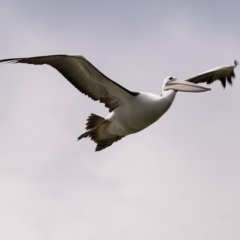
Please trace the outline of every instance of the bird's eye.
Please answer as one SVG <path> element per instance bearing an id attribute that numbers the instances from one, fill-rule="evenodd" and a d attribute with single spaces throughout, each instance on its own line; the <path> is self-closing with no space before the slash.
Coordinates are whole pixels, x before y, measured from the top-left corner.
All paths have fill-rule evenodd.
<path id="1" fill-rule="evenodd" d="M 169 77 L 169 80 L 173 80 L 173 77 Z"/>

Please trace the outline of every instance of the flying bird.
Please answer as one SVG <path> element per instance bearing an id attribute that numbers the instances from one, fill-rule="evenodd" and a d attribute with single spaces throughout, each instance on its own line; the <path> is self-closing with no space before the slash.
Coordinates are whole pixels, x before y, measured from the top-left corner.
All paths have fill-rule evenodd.
<path id="1" fill-rule="evenodd" d="M 107 77 L 82 56 L 72 55 L 50 55 L 48 56 L 42 56 L 26 58 L 13 58 L 0 60 L 0 62 L 21 63 L 40 65 L 47 64 L 59 71 L 65 78 L 81 92 L 85 94 L 94 100 L 104 103 L 109 110 L 109 114 L 104 118 L 93 113 L 88 117 L 86 125 L 86 131 L 78 137 L 78 141 L 83 138 L 90 137 L 97 145 L 95 150 L 99 151 L 108 147 L 125 136 L 131 134 L 139 132 L 157 121 L 170 107 L 174 100 L 175 96 L 178 91 L 185 92 L 203 92 L 212 90 L 196 84 L 200 83 L 205 83 L 210 84 L 219 79 L 225 89 L 226 83 L 232 84 L 232 78 L 235 78 L 234 70 L 238 63 L 235 59 L 233 66 L 223 66 L 215 68 L 185 80 L 184 81 L 172 76 L 166 78 L 163 83 L 162 90 L 160 95 L 150 93 L 130 91 Z"/>

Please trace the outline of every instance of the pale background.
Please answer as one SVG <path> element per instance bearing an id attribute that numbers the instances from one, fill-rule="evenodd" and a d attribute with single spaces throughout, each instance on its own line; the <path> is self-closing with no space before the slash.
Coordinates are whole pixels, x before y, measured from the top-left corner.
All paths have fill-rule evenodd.
<path id="1" fill-rule="evenodd" d="M 100 152 L 94 153 L 95 144 L 88 139 L 77 142 L 77 137 L 84 132 L 86 119 L 91 112 L 104 117 L 108 112 L 104 105 L 93 101 L 80 93 L 55 70 L 47 66 L 40 66 L 0 64 L 0 239 L 7 240 L 61 240 L 65 239 L 112 240 L 159 240 L 240 240 L 240 70 L 236 69 L 237 77 L 232 87 L 228 85 L 224 91 L 219 81 L 212 85 L 212 91 L 204 93 L 178 93 L 172 107 L 158 122 L 141 132 L 127 137 Z M 0 58 L 21 57 L 55 54 L 76 54 L 83 55 L 105 74 L 130 90 L 151 92 L 160 94 L 164 77 L 171 75 L 185 79 L 214 67 L 233 64 L 235 58 L 240 60 L 240 1 L 232 1 L 122 1 L 29 1 L 1 0 L 0 5 Z"/>

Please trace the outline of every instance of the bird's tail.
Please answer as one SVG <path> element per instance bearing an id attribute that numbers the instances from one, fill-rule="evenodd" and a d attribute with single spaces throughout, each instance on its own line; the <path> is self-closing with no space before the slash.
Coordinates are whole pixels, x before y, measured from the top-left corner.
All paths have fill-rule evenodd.
<path id="1" fill-rule="evenodd" d="M 88 117 L 86 125 L 86 130 L 89 130 L 87 131 L 78 137 L 78 141 L 79 140 L 83 138 L 88 137 L 88 136 L 91 137 L 95 134 L 92 133 L 96 132 L 97 128 L 104 122 L 104 118 L 101 117 L 95 114 L 91 113 L 92 114 Z"/>
<path id="2" fill-rule="evenodd" d="M 96 151 L 99 151 L 103 149 L 112 145 L 113 143 L 114 142 L 119 140 L 123 137 L 115 136 L 110 136 L 108 135 L 106 130 L 110 123 L 109 121 L 104 119 L 104 118 L 92 113 L 87 119 L 86 128 L 87 131 L 78 137 L 78 140 L 83 139 L 81 138 L 89 137 L 96 143 L 97 143 Z"/>

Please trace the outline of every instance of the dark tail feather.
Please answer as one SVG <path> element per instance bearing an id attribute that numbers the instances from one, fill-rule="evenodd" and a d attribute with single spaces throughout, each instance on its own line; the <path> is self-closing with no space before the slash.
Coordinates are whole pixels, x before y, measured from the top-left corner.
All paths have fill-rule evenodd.
<path id="1" fill-rule="evenodd" d="M 95 114 L 91 113 L 91 115 L 87 118 L 86 129 L 86 130 L 90 130 L 82 134 L 78 137 L 78 141 L 89 136 L 91 136 L 91 134 L 95 129 L 95 128 L 99 127 L 104 120 L 105 119 Z"/>
<path id="2" fill-rule="evenodd" d="M 97 145 L 95 151 L 99 151 L 104 149 L 110 146 L 115 142 L 119 140 L 125 136 L 109 136 L 106 134 L 106 130 L 110 122 L 99 116 L 92 113 L 90 113 L 92 114 L 88 117 L 86 125 L 86 129 L 87 131 L 78 137 L 78 141 L 79 140 L 83 138 L 90 137 L 92 141 L 93 141 L 98 144 Z"/>
<path id="3" fill-rule="evenodd" d="M 88 117 L 86 125 L 86 130 L 89 130 L 101 125 L 102 122 L 103 124 L 104 118 L 92 113 L 90 113 L 92 114 Z"/>

